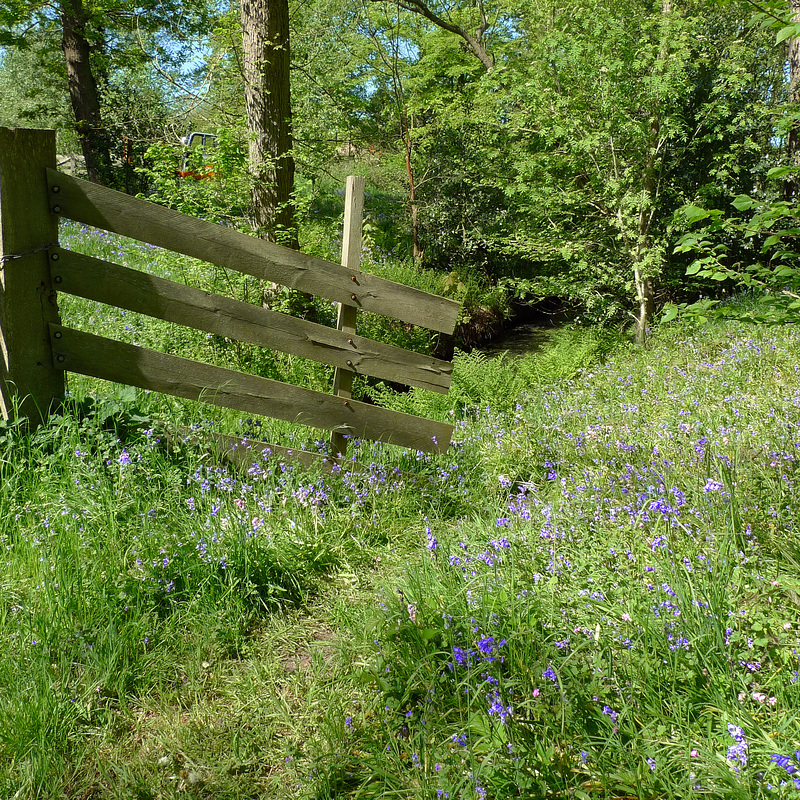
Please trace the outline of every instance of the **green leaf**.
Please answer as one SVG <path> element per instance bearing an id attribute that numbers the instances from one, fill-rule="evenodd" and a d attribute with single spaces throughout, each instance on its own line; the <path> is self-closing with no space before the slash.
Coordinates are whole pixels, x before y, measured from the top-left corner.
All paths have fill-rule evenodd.
<path id="1" fill-rule="evenodd" d="M 710 276 L 712 280 L 719 281 L 727 280 L 730 276 L 725 272 L 717 271 Z"/>
<path id="2" fill-rule="evenodd" d="M 689 223 L 692 224 L 696 222 L 707 218 L 710 216 L 710 212 L 700 207 L 691 204 L 683 207 L 681 210 L 684 216 Z"/>
<path id="3" fill-rule="evenodd" d="M 733 200 L 732 204 L 737 210 L 742 211 L 749 209 L 756 205 L 756 201 L 746 195 L 739 195 Z"/>
<path id="4" fill-rule="evenodd" d="M 131 404 L 136 402 L 137 394 L 135 387 L 129 386 L 124 386 L 117 391 L 117 398 L 122 403 Z"/>
<path id="5" fill-rule="evenodd" d="M 800 25 L 793 24 L 781 28 L 776 35 L 776 44 L 780 44 L 782 42 L 791 37 L 796 37 L 800 31 Z"/>
<path id="6" fill-rule="evenodd" d="M 662 320 L 660 320 L 664 323 L 669 322 L 677 318 L 678 314 L 678 309 L 675 305 L 666 305 L 663 311 Z"/>
<path id="7" fill-rule="evenodd" d="M 783 166 L 781 167 L 775 167 L 770 169 L 767 174 L 767 178 L 780 178 L 797 171 L 797 166 Z"/>

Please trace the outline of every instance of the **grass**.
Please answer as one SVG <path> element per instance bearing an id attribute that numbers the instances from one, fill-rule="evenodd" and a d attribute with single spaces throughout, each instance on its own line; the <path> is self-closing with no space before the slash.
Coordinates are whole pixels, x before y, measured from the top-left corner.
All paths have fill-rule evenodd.
<path id="1" fill-rule="evenodd" d="M 72 378 L 68 406 L 34 435 L 8 424 L 0 428 L 0 770 L 0 795 L 19 798 L 420 798 L 739 798 L 800 796 L 800 545 L 796 483 L 800 427 L 800 334 L 790 327 L 763 328 L 727 323 L 661 328 L 646 351 L 633 349 L 596 332 L 565 331 L 536 359 L 488 363 L 477 354 L 458 356 L 451 399 L 379 389 L 385 403 L 454 422 L 454 446 L 438 458 L 380 445 L 354 444 L 363 472 L 326 475 L 253 454 L 251 469 L 236 473 L 214 464 L 202 448 L 165 439 L 154 419 L 203 424 L 209 409 Z M 75 326 L 107 328 L 109 319 L 79 302 L 63 309 Z M 316 447 L 315 434 L 265 422 L 263 436 Z M 214 410 L 217 429 L 262 436 L 256 423 Z M 136 335 L 155 346 L 163 335 L 148 320 L 135 320 Z M 201 342 L 182 345 L 202 358 Z"/>

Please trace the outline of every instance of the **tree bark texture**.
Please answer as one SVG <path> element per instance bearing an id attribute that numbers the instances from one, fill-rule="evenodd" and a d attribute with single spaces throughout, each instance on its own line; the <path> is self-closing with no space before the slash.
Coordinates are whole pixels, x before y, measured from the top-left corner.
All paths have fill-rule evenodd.
<path id="1" fill-rule="evenodd" d="M 795 113 L 800 109 L 800 38 L 789 38 L 787 57 L 789 68 L 789 101 Z M 800 121 L 794 120 L 791 125 L 787 140 L 787 153 L 790 164 L 800 167 Z M 784 199 L 789 201 L 797 199 L 800 194 L 800 177 L 790 174 L 784 183 Z M 800 0 L 790 0 L 789 7 L 792 22 L 800 22 Z"/>
<path id="2" fill-rule="evenodd" d="M 260 237 L 296 248 L 297 242 L 292 195 L 294 184 L 293 140 L 291 127 L 289 10 L 287 0 L 242 0 L 240 13 L 243 30 L 243 61 L 247 123 L 250 135 L 249 148 L 249 162 L 252 181 L 251 200 L 254 225 Z"/>
<path id="3" fill-rule="evenodd" d="M 104 183 L 110 173 L 110 163 L 109 144 L 103 127 L 98 86 L 91 65 L 91 46 L 87 36 L 88 17 L 81 0 L 60 0 L 60 12 L 62 27 L 62 47 L 66 64 L 69 92 L 76 123 L 76 128 L 85 162 L 89 180 L 96 183 Z"/>
<path id="4" fill-rule="evenodd" d="M 642 180 L 643 195 L 638 220 L 637 242 L 634 255 L 634 284 L 638 306 L 638 313 L 636 317 L 636 342 L 640 345 L 645 345 L 648 329 L 655 311 L 654 281 L 652 277 L 643 275 L 640 266 L 645 255 L 652 245 L 651 233 L 655 210 L 655 203 L 659 192 L 656 174 L 657 162 L 662 145 L 662 121 L 663 109 L 660 101 L 653 110 L 648 124 L 649 132 L 648 152 L 644 165 Z M 656 66 L 658 73 L 663 73 L 669 54 L 669 44 L 668 30 L 669 18 L 673 11 L 672 0 L 662 0 L 662 42 Z"/>

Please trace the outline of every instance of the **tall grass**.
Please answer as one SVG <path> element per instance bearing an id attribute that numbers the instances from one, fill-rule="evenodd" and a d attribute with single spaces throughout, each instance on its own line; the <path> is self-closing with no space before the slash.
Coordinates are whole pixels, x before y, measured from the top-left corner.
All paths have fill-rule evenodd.
<path id="1" fill-rule="evenodd" d="M 62 413 L 33 435 L 7 423 L 0 431 L 0 795 L 21 798 L 94 797 L 502 798 L 511 797 L 798 797 L 800 764 L 800 546 L 796 476 L 800 431 L 799 334 L 789 328 L 765 329 L 728 324 L 662 329 L 647 351 L 620 345 L 595 332 L 566 332 L 536 358 L 487 362 L 477 353 L 456 358 L 452 397 L 374 390 L 386 404 L 454 422 L 454 445 L 439 457 L 356 441 L 351 454 L 361 471 L 314 473 L 251 448 L 251 466 L 237 473 L 214 462 L 202 447 L 165 437 L 156 419 L 205 425 L 210 410 L 72 379 L 72 396 Z M 282 434 L 311 449 L 322 443 L 286 426 L 269 431 L 225 412 L 214 424 L 251 439 Z M 92 329 L 94 310 L 74 305 L 74 324 Z M 142 319 L 141 339 L 162 335 Z"/>

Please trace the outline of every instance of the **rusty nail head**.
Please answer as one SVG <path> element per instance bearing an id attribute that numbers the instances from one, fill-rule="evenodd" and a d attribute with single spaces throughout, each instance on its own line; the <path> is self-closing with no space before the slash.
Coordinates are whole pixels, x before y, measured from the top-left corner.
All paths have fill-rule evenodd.
<path id="1" fill-rule="evenodd" d="M 352 275 L 351 277 L 351 281 L 356 282 L 356 280 L 357 280 L 355 275 Z"/>
<path id="2" fill-rule="evenodd" d="M 352 366 L 352 362 L 351 360 L 347 360 L 346 363 L 347 366 Z"/>
<path id="3" fill-rule="evenodd" d="M 348 343 L 351 345 L 355 344 L 354 343 L 353 339 L 348 339 Z"/>
<path id="4" fill-rule="evenodd" d="M 355 294 L 352 294 L 351 296 L 351 300 L 355 301 L 357 299 Z"/>
<path id="5" fill-rule="evenodd" d="M 345 406 L 349 406 L 349 401 L 345 400 L 344 404 Z"/>

